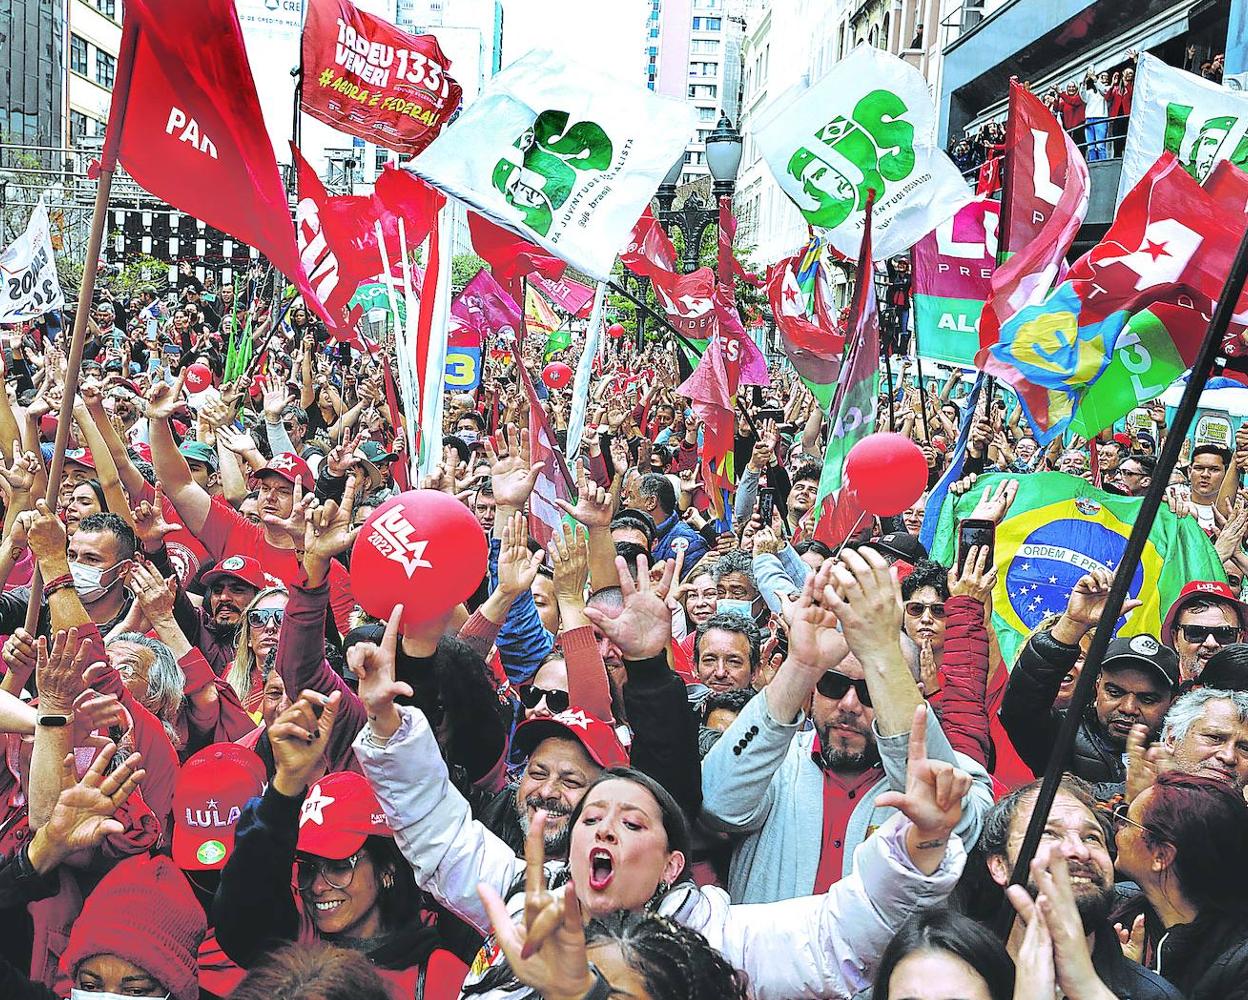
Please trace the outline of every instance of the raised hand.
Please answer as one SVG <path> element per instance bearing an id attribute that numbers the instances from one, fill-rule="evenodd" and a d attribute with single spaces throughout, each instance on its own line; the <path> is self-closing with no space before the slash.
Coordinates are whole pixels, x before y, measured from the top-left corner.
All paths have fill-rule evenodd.
<path id="1" fill-rule="evenodd" d="M 153 625 L 172 619 L 173 615 L 176 591 L 176 584 L 173 580 L 167 581 L 153 568 L 145 564 L 137 562 L 132 565 L 127 584 L 148 622 Z"/>
<path id="2" fill-rule="evenodd" d="M 288 398 L 286 385 L 280 378 L 274 377 L 260 378 L 258 385 L 261 391 L 262 407 L 266 420 L 271 423 L 280 423 Z"/>
<path id="3" fill-rule="evenodd" d="M 147 399 L 146 414 L 149 420 L 169 420 L 182 403 L 182 394 L 189 369 L 183 368 L 175 384 L 170 385 L 162 379 L 154 381 L 148 393 Z"/>
<path id="4" fill-rule="evenodd" d="M 42 874 L 47 872 L 73 853 L 98 846 L 108 836 L 122 833 L 125 827 L 114 817 L 145 777 L 140 753 L 131 754 L 109 774 L 104 773 L 112 763 L 117 747 L 110 741 L 102 747 L 82 778 L 78 778 L 73 754 L 67 754 L 62 763 L 62 790 L 47 821 L 37 832 L 29 848 L 28 857 L 33 867 Z"/>
<path id="5" fill-rule="evenodd" d="M 1110 569 L 1095 568 L 1080 578 L 1072 592 L 1065 612 L 1053 630 L 1053 638 L 1072 646 L 1088 631 L 1098 625 L 1108 597 L 1113 578 Z M 1127 598 L 1123 603 L 1121 614 L 1125 615 L 1142 605 L 1142 601 Z"/>
<path id="6" fill-rule="evenodd" d="M 909 737 L 905 792 L 887 791 L 877 796 L 877 806 L 897 808 L 914 824 L 907 836 L 907 847 L 912 859 L 922 869 L 929 866 L 919 864 L 918 858 L 939 850 L 940 855 L 933 859 L 937 865 L 944 852 L 945 845 L 962 816 L 962 799 L 971 788 L 971 776 L 947 763 L 928 758 L 926 750 L 927 706 L 921 703 L 916 709 Z"/>
<path id="7" fill-rule="evenodd" d="M 293 488 L 293 501 L 290 515 L 284 518 L 273 514 L 261 514 L 262 521 L 271 528 L 285 532 L 299 545 L 304 541 L 306 517 L 318 502 L 314 492 L 305 493 L 302 476 L 297 476 Z"/>
<path id="8" fill-rule="evenodd" d="M 544 466 L 543 462 L 532 463 L 528 429 L 511 427 L 484 442 L 485 452 L 490 463 L 493 491 L 497 505 L 521 510 L 527 501 Z"/>
<path id="9" fill-rule="evenodd" d="M 168 522 L 164 517 L 163 494 L 161 485 L 156 483 L 154 496 L 151 501 L 144 500 L 131 510 L 131 516 L 136 536 L 139 540 L 145 553 L 154 554 L 163 546 L 167 536 L 179 530 L 181 525 Z"/>
<path id="10" fill-rule="evenodd" d="M 32 452 L 21 452 L 20 443 L 14 441 L 11 463 L 7 467 L 0 463 L 0 476 L 8 488 L 10 495 L 15 497 L 28 495 L 33 488 L 35 477 L 40 466 L 40 458 Z"/>
<path id="11" fill-rule="evenodd" d="M 583 606 L 585 597 L 585 588 L 589 578 L 588 555 L 588 535 L 578 526 L 571 526 L 565 523 L 552 536 L 550 548 L 556 597 L 559 602 Z"/>
<path id="12" fill-rule="evenodd" d="M 816 598 L 833 580 L 830 559 L 816 573 L 806 577 L 801 594 L 794 600 L 784 605 L 788 631 L 788 659 L 803 670 L 817 677 L 840 664 L 850 650 L 844 636 L 839 630 L 836 616 L 832 611 L 816 602 Z"/>
<path id="13" fill-rule="evenodd" d="M 36 683 L 40 696 L 40 707 L 55 714 L 66 713 L 86 686 L 83 676 L 91 651 L 91 643 L 80 642 L 77 628 L 56 632 L 50 650 L 46 638 L 41 636 L 36 643 Z"/>
<path id="14" fill-rule="evenodd" d="M 358 694 L 366 709 L 372 734 L 386 740 L 398 729 L 402 719 L 395 702 L 398 697 L 413 697 L 413 690 L 409 684 L 396 680 L 396 654 L 401 621 L 404 609 L 401 603 L 392 611 L 380 645 L 366 642 L 353 645 L 347 655 L 349 667 L 358 680 Z"/>
<path id="15" fill-rule="evenodd" d="M 531 553 L 527 545 L 528 535 L 525 518 L 521 512 L 515 511 L 506 517 L 503 523 L 498 566 L 498 590 L 512 599 L 531 588 L 545 556 L 542 552 Z"/>
<path id="16" fill-rule="evenodd" d="M 327 575 L 330 561 L 350 547 L 356 535 L 352 527 L 352 515 L 358 489 L 360 477 L 353 475 L 348 479 L 341 504 L 330 501 L 310 511 L 306 518 L 302 543 L 304 547 L 303 564 L 311 586 L 318 586 Z"/>
<path id="17" fill-rule="evenodd" d="M 523 922 L 514 922 L 497 890 L 485 883 L 478 884 L 478 894 L 491 921 L 495 937 L 516 977 L 547 1000 L 580 1000 L 596 983 L 588 964 L 583 921 L 574 885 L 569 883 L 557 891 L 548 891 L 545 871 L 544 841 L 547 812 L 539 809 L 535 814 L 525 841 L 525 901 Z"/>
<path id="18" fill-rule="evenodd" d="M 615 559 L 623 600 L 623 608 L 617 617 L 612 618 L 599 609 L 590 607 L 585 608 L 585 615 L 599 630 L 619 648 L 624 658 L 635 661 L 644 660 L 657 655 L 665 649 L 671 637 L 672 612 L 665 602 L 664 595 L 669 591 L 675 563 L 666 563 L 663 580 L 656 585 L 651 581 L 647 557 L 641 554 L 637 559 L 637 582 L 633 581 L 625 559 L 619 556 Z"/>
<path id="19" fill-rule="evenodd" d="M 1137 723 L 1131 727 L 1126 743 L 1126 769 L 1125 798 L 1128 804 L 1154 784 L 1159 775 L 1174 768 L 1172 748 L 1160 741 L 1150 746 L 1148 742 L 1149 732 L 1145 725 Z"/>
<path id="20" fill-rule="evenodd" d="M 1000 483 L 994 488 L 990 486 L 985 487 L 984 491 L 971 517 L 977 519 L 989 520 L 996 524 L 1000 524 L 1017 494 L 1019 484 L 1017 480 L 1011 479 Z"/>
<path id="21" fill-rule="evenodd" d="M 335 478 L 343 478 L 349 470 L 359 462 L 359 457 L 355 454 L 367 439 L 367 434 L 361 433 L 348 440 L 344 441 L 331 450 L 326 459 L 328 475 Z"/>
<path id="22" fill-rule="evenodd" d="M 578 496 L 575 504 L 556 497 L 553 502 L 564 512 L 588 528 L 609 528 L 613 513 L 612 496 L 589 477 L 583 461 L 578 461 L 576 469 L 576 484 Z"/>
<path id="23" fill-rule="evenodd" d="M 28 544 L 36 558 L 41 561 L 56 561 L 65 559 L 67 541 L 64 524 L 49 508 L 45 500 L 41 498 L 36 501 L 34 511 L 24 511 L 19 517 L 22 522 Z"/>
<path id="24" fill-rule="evenodd" d="M 971 546 L 960 574 L 955 566 L 948 572 L 948 581 L 951 596 L 968 596 L 985 605 L 990 598 L 997 579 L 997 570 L 988 560 L 990 549 L 986 546 Z"/>
<path id="25" fill-rule="evenodd" d="M 902 622 L 902 606 L 900 586 L 887 561 L 876 550 L 867 548 L 859 551 L 847 550 L 842 552 L 840 562 L 831 565 L 832 584 L 824 587 L 821 601 L 835 613 L 855 654 L 865 663 L 868 656 L 886 649 L 891 653 L 898 649 Z"/>
<path id="26" fill-rule="evenodd" d="M 319 776 L 317 772 L 324 766 L 324 757 L 337 710 L 341 700 L 341 691 L 336 690 L 328 696 L 312 690 L 304 690 L 296 701 L 277 718 L 268 730 L 276 767 L 273 786 L 282 794 L 294 797 L 300 794 Z"/>

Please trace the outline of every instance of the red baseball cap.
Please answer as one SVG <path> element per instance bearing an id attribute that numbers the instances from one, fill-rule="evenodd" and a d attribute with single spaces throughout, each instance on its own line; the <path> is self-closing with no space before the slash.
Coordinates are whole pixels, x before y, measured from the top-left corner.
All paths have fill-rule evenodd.
<path id="1" fill-rule="evenodd" d="M 179 770 L 173 798 L 173 824 L 172 853 L 174 862 L 184 871 L 221 870 L 233 850 L 236 825 L 242 808 L 249 800 L 262 794 L 266 776 L 264 765 L 256 753 L 240 745 L 226 742 L 210 745 L 193 754 Z"/>
<path id="2" fill-rule="evenodd" d="M 65 461 L 81 465 L 94 471 L 96 467 L 90 448 L 80 448 L 78 449 L 67 449 L 65 453 Z"/>
<path id="3" fill-rule="evenodd" d="M 629 755 L 612 725 L 597 718 L 576 707 L 572 707 L 549 718 L 533 718 L 516 727 L 511 744 L 527 758 L 543 740 L 551 737 L 572 738 L 580 742 L 591 758 L 603 768 L 630 765 Z"/>
<path id="4" fill-rule="evenodd" d="M 258 560 L 248 556 L 233 555 L 224 559 L 211 570 L 203 574 L 201 582 L 205 588 L 211 587 L 216 580 L 226 577 L 232 577 L 260 591 L 270 585 Z"/>
<path id="5" fill-rule="evenodd" d="M 302 478 L 304 489 L 310 491 L 315 488 L 315 480 L 307 463 L 293 452 L 283 452 L 274 456 L 264 468 L 253 474 L 252 478 L 257 479 L 268 473 L 275 473 L 294 485 L 297 478 Z"/>
<path id="6" fill-rule="evenodd" d="M 309 789 L 300 813 L 297 851 L 334 860 L 346 859 L 359 851 L 369 836 L 394 837 L 370 784 L 363 775 L 355 772 L 333 772 L 322 778 Z"/>
<path id="7" fill-rule="evenodd" d="M 1173 647 L 1177 620 L 1184 607 L 1196 599 L 1212 599 L 1234 607 L 1241 628 L 1248 628 L 1248 606 L 1238 599 L 1229 584 L 1221 581 L 1191 581 L 1185 585 L 1167 612 L 1162 626 L 1161 635 L 1162 642 L 1167 645 Z"/>
<path id="8" fill-rule="evenodd" d="M 131 446 L 133 451 L 138 455 L 141 460 L 151 463 L 152 457 L 150 445 L 139 441 Z"/>

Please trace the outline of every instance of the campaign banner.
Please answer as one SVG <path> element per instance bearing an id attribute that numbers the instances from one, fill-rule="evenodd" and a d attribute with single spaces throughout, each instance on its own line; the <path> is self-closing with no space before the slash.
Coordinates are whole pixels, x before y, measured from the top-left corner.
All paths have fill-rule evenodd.
<path id="1" fill-rule="evenodd" d="M 448 343 L 445 362 L 444 388 L 446 392 L 468 392 L 477 388 L 481 381 L 481 349 L 479 345 L 471 346 Z"/>
<path id="2" fill-rule="evenodd" d="M 433 35 L 412 35 L 376 16 L 358 10 L 349 0 L 309 0 L 303 39 L 303 63 L 302 110 L 335 129 L 413 157 L 431 143 L 461 103 L 463 89 L 449 74 L 450 63 Z"/>
<path id="3" fill-rule="evenodd" d="M 50 311 L 64 307 L 64 296 L 59 284 L 52 248 L 48 213 L 42 195 L 31 215 L 26 230 L 0 254 L 0 323 L 9 324 L 35 319 Z"/>
<path id="4" fill-rule="evenodd" d="M 1169 65 L 1146 53 L 1140 57 L 1130 120 L 1124 151 L 1118 193 L 1119 204 L 1165 151 L 1174 153 L 1187 173 L 1201 184 L 1210 176 L 1218 162 L 1229 161 L 1241 170 L 1248 168 L 1248 96 Z"/>
<path id="5" fill-rule="evenodd" d="M 921 356 L 972 367 L 979 344 L 978 328 L 982 310 L 990 292 L 998 245 L 999 203 L 990 199 L 981 199 L 970 203 L 918 242 L 913 249 L 913 275 L 912 296 L 916 344 Z"/>

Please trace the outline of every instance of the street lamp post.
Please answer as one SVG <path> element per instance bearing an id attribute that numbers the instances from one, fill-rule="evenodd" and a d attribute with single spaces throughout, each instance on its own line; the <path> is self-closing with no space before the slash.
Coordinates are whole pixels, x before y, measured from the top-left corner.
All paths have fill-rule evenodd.
<path id="1" fill-rule="evenodd" d="M 706 140 L 706 159 L 712 178 L 712 200 L 709 205 L 697 194 L 690 194 L 679 210 L 673 208 L 677 184 L 684 161 L 683 156 L 668 172 L 656 193 L 659 209 L 659 220 L 671 235 L 673 229 L 679 229 L 684 239 L 684 253 L 679 265 L 683 273 L 693 272 L 699 265 L 699 251 L 705 231 L 719 220 L 718 203 L 720 197 L 733 195 L 742 152 L 742 137 L 726 114 L 721 114 L 717 127 Z"/>

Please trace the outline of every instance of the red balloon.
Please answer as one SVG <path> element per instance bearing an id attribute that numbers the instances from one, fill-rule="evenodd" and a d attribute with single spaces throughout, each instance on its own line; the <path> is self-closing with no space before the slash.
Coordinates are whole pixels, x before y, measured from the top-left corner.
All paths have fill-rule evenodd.
<path id="1" fill-rule="evenodd" d="M 607 330 L 608 336 L 613 339 L 617 339 L 627 336 L 627 329 L 622 325 L 618 323 L 614 323 L 609 326 Z"/>
<path id="2" fill-rule="evenodd" d="M 211 369 L 203 363 L 194 363 L 187 367 L 186 388 L 190 394 L 195 395 L 205 391 L 213 385 L 213 377 Z"/>
<path id="3" fill-rule="evenodd" d="M 548 388 L 557 390 L 566 387 L 572 379 L 573 371 L 568 365 L 562 362 L 557 361 L 547 364 L 541 374 L 541 379 Z"/>
<path id="4" fill-rule="evenodd" d="M 927 487 L 929 470 L 922 451 L 912 440 L 900 434 L 881 432 L 867 436 L 852 447 L 846 459 L 845 473 L 848 486 L 854 490 L 863 509 L 873 515 L 885 517 L 899 514 L 917 501 Z"/>
<path id="5" fill-rule="evenodd" d="M 350 568 L 353 594 L 361 607 L 368 613 L 385 621 L 398 603 L 404 605 L 403 624 L 418 625 L 440 618 L 476 591 L 486 573 L 488 546 L 482 527 L 465 505 L 447 494 L 433 490 L 414 490 L 397 495 L 377 507 L 363 524 L 352 551 Z"/>

